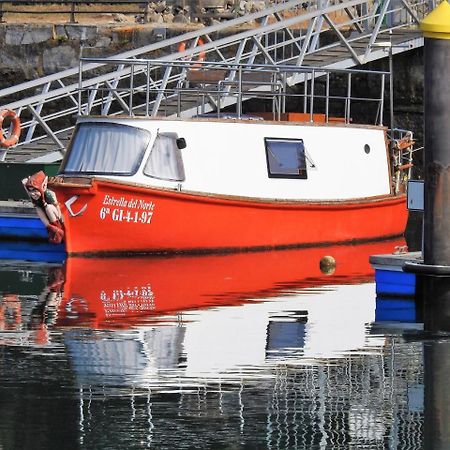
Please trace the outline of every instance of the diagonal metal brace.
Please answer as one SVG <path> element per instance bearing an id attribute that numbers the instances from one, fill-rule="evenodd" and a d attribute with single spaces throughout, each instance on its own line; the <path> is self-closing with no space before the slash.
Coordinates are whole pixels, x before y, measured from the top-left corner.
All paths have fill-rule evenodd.
<path id="1" fill-rule="evenodd" d="M 41 125 L 48 135 L 57 144 L 59 148 L 62 152 L 65 152 L 65 147 L 55 134 L 41 117 L 31 105 L 27 105 L 27 108 L 33 116 L 37 122 Z"/>

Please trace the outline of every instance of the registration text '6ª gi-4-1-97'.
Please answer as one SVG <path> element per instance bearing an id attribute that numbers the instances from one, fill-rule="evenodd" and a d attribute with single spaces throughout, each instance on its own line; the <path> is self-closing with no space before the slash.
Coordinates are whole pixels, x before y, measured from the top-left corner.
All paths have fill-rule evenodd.
<path id="1" fill-rule="evenodd" d="M 109 218 L 113 221 L 120 222 L 135 223 L 150 224 L 154 213 L 155 204 L 153 202 L 140 199 L 120 197 L 121 198 L 116 198 L 110 195 L 105 195 L 103 202 L 103 205 L 108 205 L 101 208 L 99 212 L 100 219 L 104 220 Z"/>

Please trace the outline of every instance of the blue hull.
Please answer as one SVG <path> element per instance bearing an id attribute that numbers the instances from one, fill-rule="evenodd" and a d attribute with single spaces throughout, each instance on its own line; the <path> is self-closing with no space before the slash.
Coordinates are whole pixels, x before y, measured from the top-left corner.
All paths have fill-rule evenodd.
<path id="1" fill-rule="evenodd" d="M 30 216 L 8 215 L 0 215 L 0 238 L 5 239 L 14 239 L 37 240 L 48 241 L 48 236 L 47 231 L 40 219 L 36 217 Z"/>
<path id="2" fill-rule="evenodd" d="M 416 278 L 415 274 L 400 271 L 396 271 L 376 269 L 375 272 L 376 292 L 379 297 L 380 295 L 387 296 L 399 296 L 403 297 L 410 296 L 414 296 L 416 291 Z"/>
<path id="3" fill-rule="evenodd" d="M 55 245 L 48 242 L 48 234 L 46 229 L 40 219 L 35 216 L 24 214 L 9 214 L 5 213 L 0 215 L 0 259 L 9 260 L 16 260 L 42 262 L 53 263 L 60 263 L 65 260 L 66 254 L 64 244 Z"/>

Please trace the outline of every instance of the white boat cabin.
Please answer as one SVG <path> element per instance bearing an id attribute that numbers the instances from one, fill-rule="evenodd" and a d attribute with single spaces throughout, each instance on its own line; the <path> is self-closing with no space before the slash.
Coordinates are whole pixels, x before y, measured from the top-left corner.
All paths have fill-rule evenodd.
<path id="1" fill-rule="evenodd" d="M 178 119 L 104 118 L 80 118 L 61 172 L 66 175 L 92 175 L 125 181 L 129 183 L 202 193 L 270 199 L 307 200 L 340 200 L 372 197 L 386 195 L 392 191 L 385 133 L 384 128 L 331 124 L 311 124 L 268 122 L 261 120 Z"/>

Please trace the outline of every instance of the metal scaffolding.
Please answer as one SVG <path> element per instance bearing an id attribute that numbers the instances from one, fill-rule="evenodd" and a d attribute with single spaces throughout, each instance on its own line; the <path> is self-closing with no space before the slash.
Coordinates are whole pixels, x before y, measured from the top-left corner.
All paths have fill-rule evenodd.
<path id="1" fill-rule="evenodd" d="M 165 68 L 161 66 L 148 77 L 151 86 L 160 90 L 173 81 L 173 62 L 190 61 L 196 68 L 208 63 L 235 65 L 306 66 L 327 69 L 343 69 L 353 67 L 422 46 L 424 41 L 416 25 L 434 6 L 434 2 L 426 0 L 321 0 L 307 4 L 302 0 L 291 0 L 252 14 L 193 31 L 105 59 L 132 60 L 150 59 L 168 63 Z M 133 112 L 120 95 L 110 94 L 106 102 L 104 98 L 100 99 L 101 86 L 109 86 L 112 93 L 122 80 L 138 76 L 140 71 L 149 71 L 145 65 L 122 64 L 109 69 L 103 64 L 95 62 L 83 62 L 80 66 L 1 90 L 0 95 L 1 109 L 8 108 L 16 111 L 23 123 L 21 140 L 5 160 L 29 160 L 52 151 L 64 152 L 77 114 L 88 112 L 101 101 L 105 112 L 112 108 L 118 111 Z M 153 101 L 150 109 L 146 113 L 151 116 L 161 115 L 164 101 L 162 94 Z M 188 106 L 177 114 L 186 117 L 197 114 L 197 109 Z M 190 70 L 175 73 L 180 85 L 187 80 Z M 84 91 L 89 90 L 90 95 L 80 103 L 79 87 Z M 305 76 L 289 79 L 290 85 L 304 82 Z"/>

